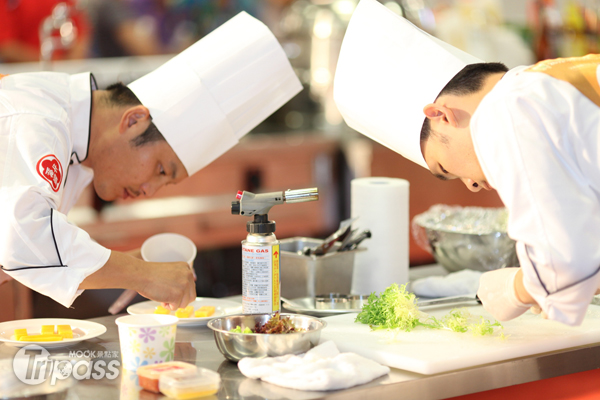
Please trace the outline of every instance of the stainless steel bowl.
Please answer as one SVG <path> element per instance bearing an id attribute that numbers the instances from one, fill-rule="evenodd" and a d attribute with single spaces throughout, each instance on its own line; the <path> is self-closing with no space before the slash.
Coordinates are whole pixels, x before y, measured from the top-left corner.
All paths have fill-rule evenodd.
<path id="1" fill-rule="evenodd" d="M 218 349 L 228 360 L 236 362 L 245 357 L 256 357 L 279 356 L 289 354 L 299 354 L 307 351 L 318 344 L 322 328 L 326 327 L 326 322 L 318 318 L 297 314 L 281 314 L 281 317 L 289 317 L 296 327 L 304 329 L 303 332 L 280 334 L 252 334 L 229 332 L 238 326 L 252 328 L 258 323 L 265 324 L 272 314 L 252 314 L 250 315 L 235 315 L 217 318 L 210 320 L 208 326 L 213 332 Z"/>
<path id="2" fill-rule="evenodd" d="M 413 221 L 413 234 L 417 242 L 432 253 L 437 262 L 450 272 L 454 272 L 465 269 L 487 271 L 507 267 L 515 267 L 519 265 L 514 242 L 506 233 L 506 224 L 508 215 L 505 209 L 499 208 L 464 207 L 437 205 L 426 212 L 415 217 Z"/>

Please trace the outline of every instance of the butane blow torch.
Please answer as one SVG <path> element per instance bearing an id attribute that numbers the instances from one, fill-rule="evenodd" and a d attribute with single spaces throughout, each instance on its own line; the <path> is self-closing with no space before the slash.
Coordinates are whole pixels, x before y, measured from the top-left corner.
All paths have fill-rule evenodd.
<path id="1" fill-rule="evenodd" d="M 242 241 L 242 313 L 247 314 L 274 313 L 280 311 L 280 273 L 279 262 L 280 258 L 279 243 L 274 234 L 275 230 L 275 221 L 268 221 L 268 213 L 273 206 L 285 203 L 295 203 L 318 200 L 317 188 L 312 188 L 257 194 L 240 190 L 236 195 L 237 200 L 232 202 L 231 210 L 234 215 L 254 216 L 254 220 L 247 222 L 246 228 L 248 233 L 246 240 Z"/>

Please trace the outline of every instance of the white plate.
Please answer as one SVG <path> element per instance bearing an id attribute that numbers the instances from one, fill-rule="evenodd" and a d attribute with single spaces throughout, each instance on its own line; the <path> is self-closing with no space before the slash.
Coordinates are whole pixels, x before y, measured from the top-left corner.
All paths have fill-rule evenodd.
<path id="1" fill-rule="evenodd" d="M 32 344 L 36 344 L 45 348 L 62 347 L 71 345 L 75 343 L 102 335 L 107 330 L 105 326 L 96 322 L 74 319 L 48 318 L 38 318 L 36 319 L 17 320 L 0 323 L 0 341 L 12 346 L 19 347 L 23 347 Z M 40 334 L 42 325 L 70 325 L 73 332 L 73 338 L 66 338 L 61 341 L 49 342 L 27 342 L 15 340 L 14 333 L 14 329 L 27 329 L 28 334 Z"/>
<path id="2" fill-rule="evenodd" d="M 194 301 L 189 304 L 189 305 L 193 306 L 195 310 L 202 306 L 214 306 L 215 310 L 214 314 L 208 317 L 196 318 L 198 317 L 188 318 L 180 318 L 178 324 L 184 326 L 203 326 L 207 324 L 209 320 L 218 317 L 233 314 L 237 314 L 242 312 L 242 307 L 241 303 L 233 301 L 214 298 L 203 298 L 199 297 Z M 132 305 L 127 308 L 127 312 L 132 315 L 145 314 L 153 314 L 156 307 L 162 303 L 151 301 L 146 301 Z M 173 310 L 170 315 L 176 315 Z"/>
<path id="3" fill-rule="evenodd" d="M 303 297 L 305 298 L 300 298 L 288 300 L 283 300 L 283 307 L 289 310 L 300 314 L 304 314 L 319 317 L 324 317 L 337 315 L 351 313 L 358 313 L 362 311 L 362 309 L 319 309 L 315 308 L 315 299 L 312 297 Z"/>

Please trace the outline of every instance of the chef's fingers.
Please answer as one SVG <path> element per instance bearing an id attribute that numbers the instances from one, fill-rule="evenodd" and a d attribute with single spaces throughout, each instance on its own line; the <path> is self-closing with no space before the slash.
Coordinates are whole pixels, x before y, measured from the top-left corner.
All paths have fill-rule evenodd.
<path id="1" fill-rule="evenodd" d="M 182 299 L 181 307 L 184 308 L 190 304 L 191 302 L 195 300 L 196 294 L 195 288 L 195 284 L 192 280 L 186 289 L 187 289 L 184 293 L 184 295 Z"/>
<path id="2" fill-rule="evenodd" d="M 189 296 L 190 294 L 189 302 L 188 304 L 196 300 L 196 289 L 195 278 L 194 281 L 190 282 L 190 287 Z"/>
<path id="3" fill-rule="evenodd" d="M 537 315 L 541 313 L 542 311 L 541 307 L 538 305 L 532 305 L 534 306 L 530 307 L 530 310 L 532 313 Z"/>
<path id="4" fill-rule="evenodd" d="M 541 317 L 544 319 L 548 319 L 548 315 L 546 313 L 542 311 L 541 313 Z"/>
<path id="5" fill-rule="evenodd" d="M 190 303 L 195 300 L 196 296 L 195 285 L 191 269 L 190 268 L 188 274 L 186 274 L 185 281 L 181 288 L 179 289 L 180 291 L 175 302 L 170 303 L 171 310 L 175 310 L 178 308 L 185 308 Z"/>
<path id="6" fill-rule="evenodd" d="M 197 276 L 195 270 L 193 266 L 193 262 L 191 265 L 187 264 L 190 266 L 191 273 L 192 271 L 194 281 L 198 280 L 197 279 Z"/>

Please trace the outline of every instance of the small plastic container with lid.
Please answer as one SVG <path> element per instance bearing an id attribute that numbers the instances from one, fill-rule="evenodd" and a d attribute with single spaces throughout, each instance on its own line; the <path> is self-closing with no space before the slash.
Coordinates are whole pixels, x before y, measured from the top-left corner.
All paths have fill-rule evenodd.
<path id="1" fill-rule="evenodd" d="M 220 375 L 216 372 L 203 368 L 197 368 L 197 370 L 175 370 L 166 372 L 159 377 L 159 386 L 160 392 L 169 397 L 179 400 L 193 399 L 211 395 L 218 392 L 221 382 Z"/>
<path id="2" fill-rule="evenodd" d="M 155 393 L 159 393 L 159 377 L 166 372 L 175 371 L 195 371 L 198 369 L 195 365 L 183 362 L 175 361 L 169 362 L 139 367 L 136 372 L 138 376 L 140 386 L 144 389 Z"/>

